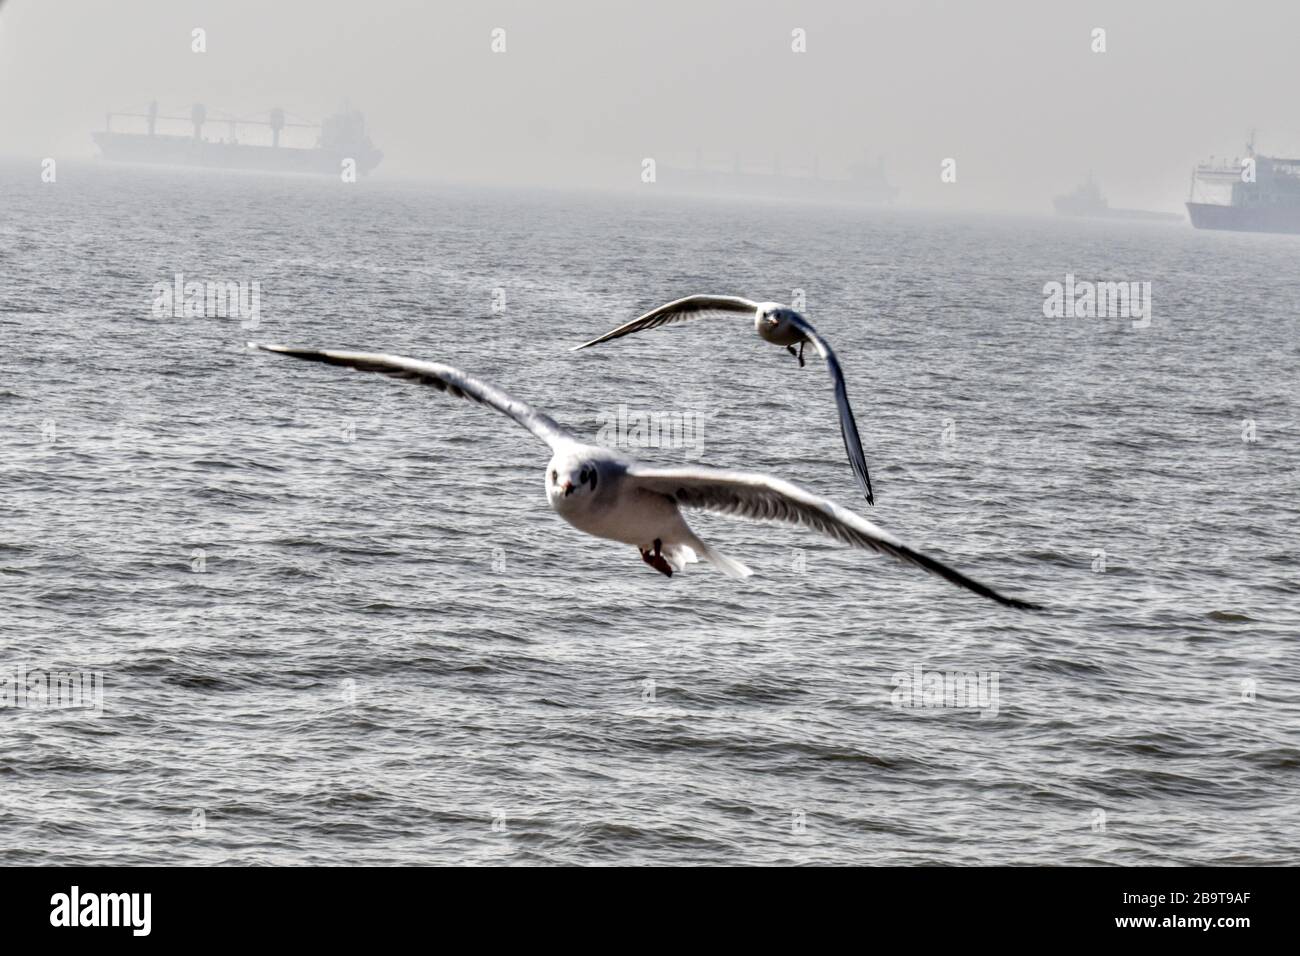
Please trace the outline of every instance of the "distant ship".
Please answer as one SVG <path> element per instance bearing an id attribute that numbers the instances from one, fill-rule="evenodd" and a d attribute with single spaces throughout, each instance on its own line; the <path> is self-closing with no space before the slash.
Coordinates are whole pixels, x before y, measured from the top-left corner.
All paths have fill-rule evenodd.
<path id="1" fill-rule="evenodd" d="M 1143 220 L 1154 221 L 1177 221 L 1183 219 L 1180 214 L 1146 210 L 1111 208 L 1090 174 L 1085 182 L 1068 194 L 1056 197 L 1053 202 L 1056 213 L 1061 216 Z"/>
<path id="2" fill-rule="evenodd" d="M 1213 159 L 1196 167 L 1193 172 L 1189 201 L 1186 206 L 1193 225 L 1198 228 L 1258 232 L 1300 233 L 1300 159 L 1283 159 L 1255 154 L 1253 136 L 1244 157 L 1216 164 Z"/>
<path id="3" fill-rule="evenodd" d="M 346 159 L 354 160 L 357 174 L 367 174 L 381 162 L 383 153 L 374 147 L 366 133 L 364 118 L 358 111 L 343 111 L 318 124 L 287 122 L 284 109 L 272 109 L 267 120 L 230 119 L 213 121 L 229 125 L 229 137 L 218 140 L 204 137 L 204 127 L 208 120 L 206 106 L 195 103 L 188 117 L 159 115 L 157 103 L 153 102 L 146 113 L 108 113 L 105 130 L 91 134 L 104 160 L 227 169 L 339 175 Z M 291 127 L 320 130 L 315 147 L 281 146 L 281 131 Z M 145 118 L 147 132 L 119 132 L 112 129 L 113 117 Z M 241 142 L 238 138 L 239 129 L 251 126 L 270 128 L 270 143 Z M 158 120 L 187 121 L 193 126 L 191 135 L 162 134 L 157 131 Z"/>
<path id="4" fill-rule="evenodd" d="M 766 169 L 745 168 L 738 154 L 728 169 L 707 166 L 698 152 L 694 168 L 663 166 L 656 179 L 667 189 L 691 194 L 735 198 L 750 198 L 837 203 L 879 204 L 892 202 L 898 196 L 898 189 L 889 183 L 885 175 L 883 158 L 874 163 L 864 161 L 850 166 L 846 178 L 822 178 L 815 160 L 811 168 L 791 171 L 783 169 L 778 158 Z"/>

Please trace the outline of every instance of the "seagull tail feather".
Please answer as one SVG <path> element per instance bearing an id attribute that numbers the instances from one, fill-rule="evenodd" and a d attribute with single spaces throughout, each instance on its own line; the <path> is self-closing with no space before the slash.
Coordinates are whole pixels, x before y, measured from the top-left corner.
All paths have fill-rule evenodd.
<path id="1" fill-rule="evenodd" d="M 700 540 L 693 544 L 705 560 L 727 576 L 736 579 L 743 579 L 753 575 L 753 571 L 741 562 L 711 548 Z"/>

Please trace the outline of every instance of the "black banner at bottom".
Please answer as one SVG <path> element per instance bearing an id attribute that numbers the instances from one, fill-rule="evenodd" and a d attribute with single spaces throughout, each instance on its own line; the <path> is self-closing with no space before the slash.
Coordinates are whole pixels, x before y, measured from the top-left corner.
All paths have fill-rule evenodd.
<path id="1" fill-rule="evenodd" d="M 774 930 L 798 933 L 808 943 L 852 933 L 860 939 L 895 937 L 945 945 L 960 940 L 1117 940 L 1181 946 L 1195 939 L 1227 947 L 1260 943 L 1289 934 L 1289 905 L 1296 891 L 1295 870 L 1224 868 L 1162 869 L 906 869 L 676 870 L 669 874 L 655 869 L 561 870 L 540 875 L 525 869 L 309 869 L 11 868 L 0 873 L 6 941 L 136 944 L 189 942 L 365 943 L 487 928 L 494 944 L 512 932 L 522 939 L 598 932 L 605 941 L 644 933 L 646 943 L 717 931 L 731 941 L 753 935 L 767 941 Z"/>

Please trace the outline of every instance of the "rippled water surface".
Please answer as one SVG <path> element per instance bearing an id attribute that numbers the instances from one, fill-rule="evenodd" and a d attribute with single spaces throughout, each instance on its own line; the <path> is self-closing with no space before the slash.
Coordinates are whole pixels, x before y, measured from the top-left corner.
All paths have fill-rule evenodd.
<path id="1" fill-rule="evenodd" d="M 102 715 L 30 706 L 0 709 L 0 863 L 1283 863 L 1300 850 L 1300 566 L 1296 554 L 1300 453 L 1300 237 L 1201 234 L 1188 227 L 689 202 L 658 195 L 479 192 L 378 182 L 357 185 L 61 165 L 56 185 L 25 168 L 0 172 L 0 589 L 0 665 L 103 674 Z M 707 414 L 697 446 L 638 450 L 647 459 L 769 470 L 836 500 L 999 588 L 1049 604 L 1038 616 L 1002 609 L 910 568 L 793 530 L 694 515 L 697 531 L 759 572 L 742 583 L 697 566 L 668 581 L 629 548 L 581 536 L 547 510 L 542 483 L 546 447 L 493 412 L 412 385 L 245 351 L 245 339 L 391 351 L 455 364 L 537 404 L 588 438 L 619 410 Z M 743 319 L 664 328 L 574 355 L 566 349 L 661 302 L 697 290 L 789 301 L 797 288 L 846 369 L 878 498 L 867 510 L 844 460 L 826 375 L 757 339 Z M 1153 323 L 1043 317 L 1043 284 L 1066 277 L 1152 282 Z M 155 316 L 154 284 L 186 279 L 260 283 L 259 319 Z M 997 709 L 896 707 L 897 674 L 996 675 Z"/>

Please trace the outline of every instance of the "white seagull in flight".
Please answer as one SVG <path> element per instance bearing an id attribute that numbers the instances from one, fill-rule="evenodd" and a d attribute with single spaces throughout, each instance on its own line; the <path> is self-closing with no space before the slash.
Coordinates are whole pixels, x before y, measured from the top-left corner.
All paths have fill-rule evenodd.
<path id="1" fill-rule="evenodd" d="M 774 302 L 759 303 L 737 296 L 693 295 L 673 301 L 571 350 L 577 351 L 642 330 L 691 319 L 713 316 L 738 314 L 752 316 L 757 333 L 764 340 L 783 347 L 798 359 L 800 367 L 804 366 L 803 349 L 811 343 L 824 360 L 833 380 L 842 436 L 851 467 L 868 504 L 875 504 L 861 442 L 847 393 L 844 377 L 835 354 L 828 344 L 799 312 Z"/>
<path id="2" fill-rule="evenodd" d="M 679 508 L 693 508 L 757 520 L 807 527 L 851 546 L 881 552 L 920 567 L 970 591 L 1012 608 L 1039 610 L 1039 605 L 1008 597 L 915 550 L 859 516 L 790 483 L 765 475 L 704 467 L 664 468 L 642 465 L 610 449 L 583 443 L 550 417 L 498 389 L 451 366 L 387 354 L 313 350 L 250 342 L 248 346 L 269 352 L 411 380 L 488 406 L 505 414 L 547 443 L 553 452 L 544 478 L 548 501 L 553 510 L 574 527 L 593 536 L 636 546 L 646 563 L 667 576 L 702 558 L 730 577 L 743 578 L 754 573 L 743 564 L 708 547 L 688 526 Z"/>

